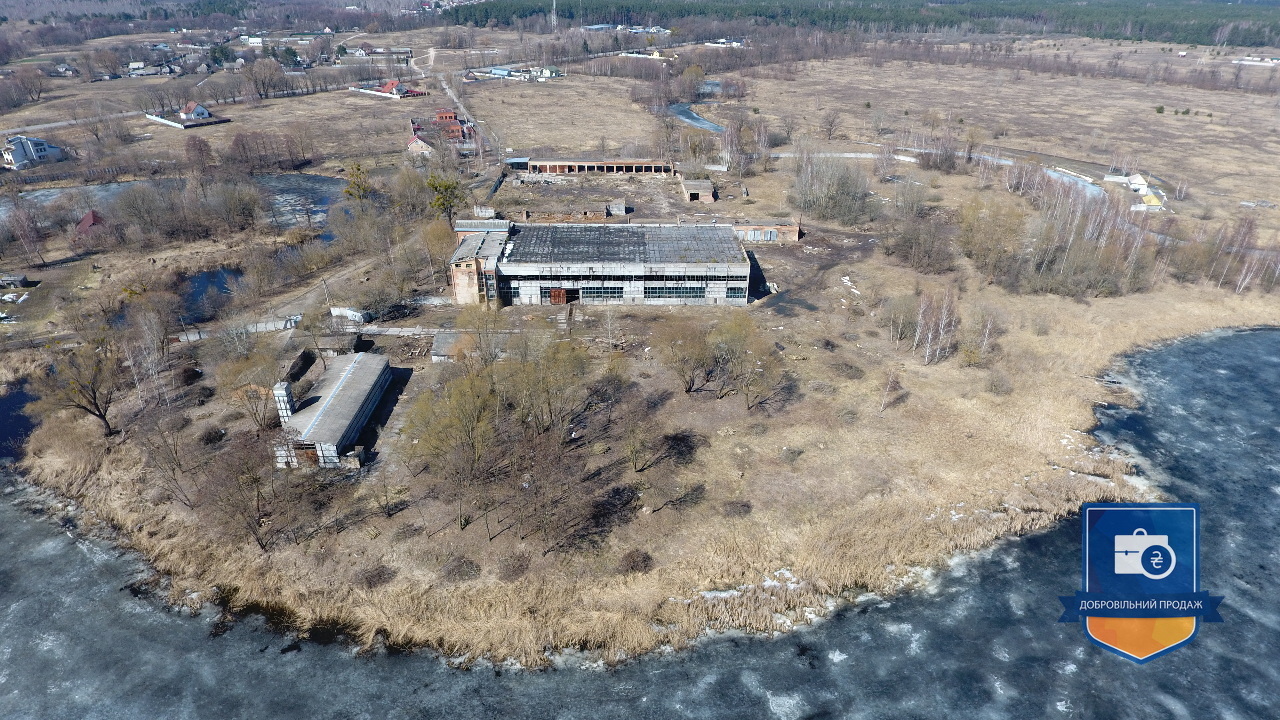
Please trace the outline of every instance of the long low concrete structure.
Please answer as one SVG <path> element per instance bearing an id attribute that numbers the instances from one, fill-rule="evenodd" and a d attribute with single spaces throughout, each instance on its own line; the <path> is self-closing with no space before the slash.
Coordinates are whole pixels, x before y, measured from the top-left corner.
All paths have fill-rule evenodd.
<path id="1" fill-rule="evenodd" d="M 359 452 L 351 452 L 354 444 L 379 402 L 390 381 L 390 369 L 386 357 L 369 353 L 357 353 L 336 357 L 305 398 L 295 401 L 290 383 L 282 382 L 276 385 L 273 391 L 282 426 L 289 439 L 287 443 L 276 448 L 276 464 L 280 467 L 295 467 L 304 463 L 330 468 L 349 466 L 358 467 L 362 460 Z"/>

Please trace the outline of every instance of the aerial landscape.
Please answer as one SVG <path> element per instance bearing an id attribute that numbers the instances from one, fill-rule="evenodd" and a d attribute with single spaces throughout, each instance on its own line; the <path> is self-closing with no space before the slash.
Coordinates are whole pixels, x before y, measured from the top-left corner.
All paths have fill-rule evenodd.
<path id="1" fill-rule="evenodd" d="M 0 3 L 0 574 L 0 718 L 715 717 L 1280 718 L 1277 514 L 1280 476 L 1280 3 L 1090 1 L 644 2 L 225 0 Z M 1062 614 L 1060 600 L 1095 573 L 1081 558 L 1082 504 L 1197 504 L 1196 587 L 1223 594 L 1221 617 L 1131 664 Z"/>

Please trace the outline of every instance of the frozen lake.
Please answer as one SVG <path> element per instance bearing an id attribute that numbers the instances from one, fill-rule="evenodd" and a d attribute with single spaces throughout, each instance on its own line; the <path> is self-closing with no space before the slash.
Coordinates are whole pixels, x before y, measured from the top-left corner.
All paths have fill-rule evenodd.
<path id="1" fill-rule="evenodd" d="M 213 617 L 188 618 L 121 589 L 142 567 L 136 559 L 100 543 L 78 539 L 5 503 L 0 503 L 0 718 L 627 718 L 1143 718 L 1280 718 L 1280 603 L 1276 599 L 1280 552 L 1275 537 L 1280 495 L 1280 331 L 1208 334 L 1137 356 L 1129 363 L 1131 380 L 1143 391 L 1144 403 L 1137 411 L 1106 410 L 1098 433 L 1146 457 L 1147 472 L 1174 500 L 1202 503 L 1203 588 L 1225 596 L 1222 624 L 1206 625 L 1191 645 L 1146 665 L 1136 665 L 1088 644 L 1078 625 L 1058 624 L 1059 596 L 1079 588 L 1079 527 L 1076 518 L 1037 535 L 1011 540 L 956 564 L 925 594 L 848 609 L 815 628 L 776 639 L 719 638 L 687 653 L 643 659 L 614 671 L 568 669 L 539 673 L 450 670 L 430 655 L 387 655 L 357 659 L 343 644 L 296 643 L 265 630 L 262 620 L 247 620 L 220 637 L 210 637 Z"/>
<path id="2" fill-rule="evenodd" d="M 305 173 L 258 174 L 252 178 L 265 192 L 270 201 L 263 214 L 262 220 L 264 224 L 282 228 L 301 227 L 322 227 L 325 223 L 330 202 L 341 198 L 347 180 Z M 82 193 L 92 204 L 109 202 L 124 189 L 139 182 L 166 183 L 174 180 L 130 181 L 95 184 L 64 188 L 46 188 L 22 192 L 21 197 L 36 203 L 47 204 L 69 193 Z M 8 215 L 11 205 L 6 202 L 0 204 L 0 221 Z"/>

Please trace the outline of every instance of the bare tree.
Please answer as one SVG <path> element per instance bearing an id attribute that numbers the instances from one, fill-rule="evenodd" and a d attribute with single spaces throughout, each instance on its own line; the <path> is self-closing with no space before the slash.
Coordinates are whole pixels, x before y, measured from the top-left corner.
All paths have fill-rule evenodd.
<path id="1" fill-rule="evenodd" d="M 655 335 L 655 345 L 660 348 L 664 364 L 679 378 L 684 392 L 691 393 L 701 388 L 706 382 L 715 362 L 714 353 L 707 340 L 706 334 L 700 324 L 684 319 L 664 323 Z"/>
<path id="2" fill-rule="evenodd" d="M 76 410 L 93 417 L 101 423 L 105 437 L 114 434 L 115 430 L 108 417 L 120 385 L 119 361 L 109 347 L 104 344 L 92 343 L 82 345 L 74 350 L 56 357 L 49 370 L 32 381 L 32 388 L 38 399 L 29 406 L 33 414 L 44 417 L 61 410 Z"/>
<path id="3" fill-rule="evenodd" d="M 1174 199 L 1178 201 L 1185 201 L 1189 196 L 1189 182 L 1184 178 L 1180 178 L 1176 184 L 1174 192 Z"/>
<path id="4" fill-rule="evenodd" d="M 406 423 L 405 436 L 413 439 L 408 455 L 422 464 L 435 475 L 450 482 L 456 495 L 458 529 L 464 529 L 469 522 L 463 511 L 463 496 L 492 476 L 493 452 L 496 439 L 496 399 L 489 380 L 473 373 L 452 381 L 436 396 L 425 394 L 411 407 Z"/>
<path id="5" fill-rule="evenodd" d="M 880 409 L 881 417 L 888 407 L 895 404 L 900 401 L 905 391 L 900 381 L 899 373 L 895 370 L 890 370 L 886 375 L 885 383 L 883 388 Z"/>
<path id="6" fill-rule="evenodd" d="M 826 111 L 819 117 L 818 124 L 818 129 L 821 136 L 828 141 L 833 140 L 843 127 L 843 119 L 842 115 L 838 109 L 832 108 Z"/>
<path id="7" fill-rule="evenodd" d="M 29 66 L 24 66 L 13 75 L 14 81 L 26 94 L 31 103 L 39 100 L 47 87 L 47 75 L 37 67 Z"/>
<path id="8" fill-rule="evenodd" d="M 877 178 L 884 182 L 892 175 L 897 163 L 895 154 L 896 150 L 896 142 L 890 138 L 881 143 L 878 149 L 874 163 L 874 172 Z"/>
<path id="9" fill-rule="evenodd" d="M 161 486 L 173 499 L 192 510 L 200 504 L 203 479 L 201 474 L 206 462 L 206 455 L 197 444 L 177 430 L 165 430 L 158 428 L 153 432 L 142 435 L 142 443 L 146 453 L 147 468 L 158 481 Z"/>

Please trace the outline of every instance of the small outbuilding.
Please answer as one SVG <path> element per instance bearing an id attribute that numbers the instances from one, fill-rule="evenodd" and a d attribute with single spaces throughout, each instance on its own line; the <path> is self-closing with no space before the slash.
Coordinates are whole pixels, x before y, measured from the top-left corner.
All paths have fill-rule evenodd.
<path id="1" fill-rule="evenodd" d="M 683 179 L 681 182 L 682 190 L 688 202 L 694 202 L 711 203 L 715 202 L 715 189 L 713 183 L 709 180 L 693 180 Z"/>
<path id="2" fill-rule="evenodd" d="M 76 228 L 76 234 L 81 237 L 86 237 L 92 235 L 100 230 L 106 223 L 105 218 L 95 210 L 90 210 L 78 222 Z"/>

